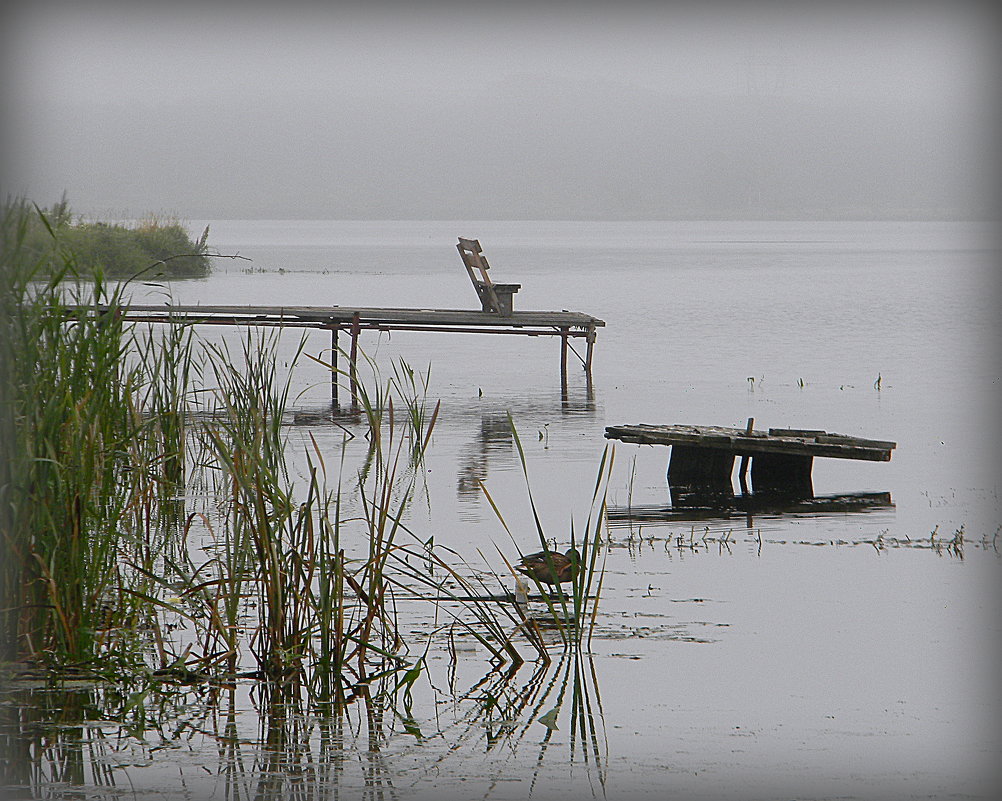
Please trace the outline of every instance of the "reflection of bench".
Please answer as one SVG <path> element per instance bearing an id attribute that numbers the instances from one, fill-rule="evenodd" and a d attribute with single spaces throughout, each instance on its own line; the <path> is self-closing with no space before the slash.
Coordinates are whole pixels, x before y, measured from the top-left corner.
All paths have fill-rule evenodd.
<path id="1" fill-rule="evenodd" d="M 521 284 L 494 284 L 487 273 L 490 267 L 483 254 L 478 240 L 465 239 L 460 237 L 457 246 L 471 280 L 480 300 L 483 312 L 496 314 L 503 317 L 511 317 L 513 310 L 513 296 L 521 288 Z"/>

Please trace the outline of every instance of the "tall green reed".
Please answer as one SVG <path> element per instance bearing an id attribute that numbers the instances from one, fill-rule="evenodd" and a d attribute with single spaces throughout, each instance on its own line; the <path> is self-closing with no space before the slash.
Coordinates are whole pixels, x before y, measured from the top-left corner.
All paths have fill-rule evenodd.
<path id="1" fill-rule="evenodd" d="M 299 671 L 304 653 L 301 589 L 309 587 L 309 572 L 297 558 L 300 545 L 309 553 L 310 526 L 304 526 L 290 489 L 284 456 L 285 440 L 281 425 L 289 392 L 289 377 L 280 385 L 274 355 L 275 336 L 249 332 L 242 341 L 242 352 L 235 359 L 226 345 L 206 345 L 216 382 L 217 416 L 202 429 L 206 444 L 224 471 L 229 506 L 226 522 L 226 627 L 230 633 L 238 631 L 243 583 L 252 578 L 261 617 L 250 642 L 261 671 L 269 677 L 282 677 Z M 234 652 L 230 652 L 231 670 L 236 664 Z M 306 340 L 301 340 L 294 362 Z"/>
<path id="2" fill-rule="evenodd" d="M 61 249 L 53 231 L 49 251 L 33 256 L 22 247 L 31 211 L 23 204 L 6 206 L 3 221 L 2 310 L 4 465 L 0 491 L 4 503 L 2 542 L 9 555 L 3 584 L 4 650 L 8 657 L 22 655 L 37 659 L 84 661 L 94 656 L 118 580 L 119 526 L 127 516 L 131 493 L 128 445 L 137 431 L 131 400 L 140 377 L 122 365 L 129 334 L 116 311 L 123 303 L 123 286 L 108 286 L 98 272 L 89 283 L 76 283 L 74 255 Z M 66 307 L 71 304 L 101 305 L 107 312 L 73 318 Z"/>
<path id="3" fill-rule="evenodd" d="M 329 477 L 327 461 L 313 434 L 306 449 L 307 475 L 299 487 L 291 480 L 286 462 L 290 450 L 282 424 L 289 397 L 292 370 L 282 384 L 276 373 L 276 337 L 246 335 L 240 354 L 232 355 L 225 345 L 206 346 L 207 372 L 212 374 L 216 408 L 198 428 L 206 459 L 201 468 L 219 474 L 216 484 L 225 502 L 212 534 L 215 556 L 200 566 L 182 558 L 168 565 L 175 576 L 185 584 L 184 599 L 199 608 L 201 655 L 192 654 L 187 664 L 218 664 L 230 673 L 238 672 L 244 647 L 249 646 L 261 676 L 301 684 L 321 703 L 343 701 L 354 687 L 403 668 L 402 643 L 393 611 L 393 583 L 387 580 L 387 564 L 418 486 L 418 465 L 429 442 L 438 410 L 428 411 L 425 384 L 402 362 L 385 383 L 373 362 L 373 382 L 361 382 L 358 389 L 367 448 L 353 477 L 346 466 L 347 437 L 342 443 L 337 475 Z M 293 367 L 304 348 L 304 338 L 292 360 Z"/>
<path id="4" fill-rule="evenodd" d="M 186 486 L 186 464 L 189 447 L 189 412 L 194 404 L 192 393 L 196 382 L 202 383 L 202 362 L 195 359 L 194 327 L 176 318 L 170 324 L 156 329 L 150 328 L 134 337 L 135 359 L 145 377 L 141 411 L 148 421 L 150 429 L 140 441 L 152 448 L 151 462 L 157 486 L 170 495 L 183 494 Z"/>
<path id="5" fill-rule="evenodd" d="M 437 419 L 438 405 L 430 416 L 426 411 L 426 383 L 419 385 L 412 370 L 402 360 L 394 366 L 394 375 L 384 381 L 380 377 L 377 365 L 366 357 L 372 370 L 372 384 L 364 381 L 357 383 L 359 404 L 367 424 L 368 451 L 364 464 L 358 472 L 357 490 L 361 508 L 361 521 L 367 544 L 365 559 L 354 582 L 367 607 L 358 632 L 357 669 L 361 681 L 367 679 L 367 659 L 371 644 L 377 643 L 380 654 L 397 653 L 403 644 L 392 609 L 392 583 L 388 580 L 387 569 L 391 555 L 401 547 L 397 537 L 406 531 L 403 521 L 419 487 L 419 471 Z M 397 412 L 402 405 L 404 414 Z"/>

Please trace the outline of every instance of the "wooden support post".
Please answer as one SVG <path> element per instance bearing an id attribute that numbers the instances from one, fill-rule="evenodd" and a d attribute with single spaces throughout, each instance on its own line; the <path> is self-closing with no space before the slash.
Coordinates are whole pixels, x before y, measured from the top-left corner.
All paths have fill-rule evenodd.
<path id="1" fill-rule="evenodd" d="M 733 495 L 733 487 L 731 482 L 734 460 L 734 454 L 728 450 L 722 449 L 694 447 L 674 444 L 671 447 L 671 453 L 667 476 L 670 488 L 688 491 Z"/>
<path id="2" fill-rule="evenodd" d="M 567 389 L 567 361 L 568 339 L 568 328 L 560 328 L 561 345 L 560 364 L 560 377 L 562 394 L 566 395 Z"/>
<path id="3" fill-rule="evenodd" d="M 752 456 L 751 473 L 752 487 L 755 494 L 774 494 L 786 497 L 807 498 L 814 497 L 811 473 L 814 457 L 809 455 L 770 453 L 763 453 Z"/>
<path id="4" fill-rule="evenodd" d="M 589 327 L 586 339 L 587 346 L 586 350 L 585 369 L 587 382 L 590 384 L 592 377 L 593 351 L 596 338 L 596 330 L 594 326 Z"/>
<path id="5" fill-rule="evenodd" d="M 747 496 L 748 488 L 746 479 L 749 463 L 749 456 L 745 454 L 741 456 L 739 467 L 739 481 L 742 494 Z M 746 437 L 752 435 L 754 424 L 754 418 L 752 417 L 747 420 L 745 432 Z"/>
<path id="6" fill-rule="evenodd" d="M 338 342 L 339 326 L 332 326 L 331 331 L 331 397 L 332 405 L 336 410 L 338 406 Z"/>
<path id="7" fill-rule="evenodd" d="M 357 360 L 358 342 L 360 331 L 360 318 L 358 313 L 355 313 L 352 318 L 351 329 L 350 364 L 349 363 L 350 380 L 351 402 L 353 410 L 358 408 Z"/>

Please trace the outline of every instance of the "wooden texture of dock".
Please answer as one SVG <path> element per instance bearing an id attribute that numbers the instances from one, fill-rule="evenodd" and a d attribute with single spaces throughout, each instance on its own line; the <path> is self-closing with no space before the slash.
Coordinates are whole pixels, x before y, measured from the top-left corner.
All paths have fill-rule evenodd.
<path id="1" fill-rule="evenodd" d="M 715 426 L 637 424 L 606 427 L 605 438 L 639 444 L 672 446 L 667 479 L 670 485 L 678 488 L 726 492 L 731 489 L 731 475 L 735 456 L 742 457 L 740 476 L 743 489 L 749 459 L 751 463 L 752 488 L 757 492 L 780 492 L 805 497 L 813 495 L 811 473 L 814 457 L 821 457 L 877 461 L 889 461 L 896 442 L 867 439 L 819 430 L 771 428 L 767 431 L 755 430 L 751 419 L 745 429 Z"/>
<path id="2" fill-rule="evenodd" d="M 234 325 L 251 325 L 291 327 L 341 328 L 346 329 L 357 323 L 364 330 L 394 331 L 399 330 L 524 334 L 529 336 L 558 335 L 565 329 L 570 337 L 586 337 L 590 330 L 606 325 L 604 321 L 583 313 L 568 311 L 514 311 L 507 316 L 475 310 L 362 307 L 332 306 L 328 307 L 292 306 L 163 305 L 159 306 L 131 305 L 121 309 L 126 320 L 146 322 Z"/>
<path id="3" fill-rule="evenodd" d="M 735 455 L 751 456 L 776 453 L 876 461 L 889 461 L 896 442 L 873 440 L 816 430 L 771 428 L 767 431 L 715 426 L 665 425 L 638 424 L 606 427 L 605 437 L 638 444 L 690 446 L 725 450 Z"/>
<path id="4" fill-rule="evenodd" d="M 589 386 L 591 382 L 594 347 L 598 328 L 606 326 L 604 321 L 587 314 L 571 311 L 512 311 L 506 315 L 478 310 L 359 307 L 188 305 L 131 305 L 113 309 L 107 307 L 69 306 L 70 315 L 116 313 L 128 322 L 226 326 L 248 326 L 321 329 L 331 331 L 332 365 L 337 368 L 340 332 L 350 335 L 348 355 L 352 403 L 356 400 L 356 373 L 359 338 L 363 331 L 400 331 L 520 335 L 533 337 L 556 336 L 560 338 L 560 371 L 561 389 L 566 394 L 568 352 L 571 339 L 585 339 L 585 356 L 580 356 Z M 337 374 L 332 374 L 332 402 L 338 403 Z"/>
<path id="5" fill-rule="evenodd" d="M 581 359 L 590 390 L 594 347 L 598 328 L 606 326 L 604 321 L 587 314 L 571 311 L 515 311 L 513 299 L 521 284 L 494 284 L 489 275 L 490 267 L 478 240 L 459 237 L 457 248 L 481 305 L 480 309 L 445 309 L 335 306 L 131 305 L 114 308 L 98 306 L 69 306 L 69 317 L 115 313 L 128 322 L 191 325 L 246 326 L 323 329 L 331 331 L 332 403 L 338 404 L 338 336 L 343 330 L 350 335 L 349 370 L 352 405 L 357 405 L 357 361 L 359 338 L 363 331 L 400 331 L 501 334 L 531 336 L 558 336 L 561 342 L 560 361 L 561 391 L 566 397 L 568 349 Z M 586 344 L 585 356 L 580 356 L 569 343 L 573 338 L 583 338 Z"/>

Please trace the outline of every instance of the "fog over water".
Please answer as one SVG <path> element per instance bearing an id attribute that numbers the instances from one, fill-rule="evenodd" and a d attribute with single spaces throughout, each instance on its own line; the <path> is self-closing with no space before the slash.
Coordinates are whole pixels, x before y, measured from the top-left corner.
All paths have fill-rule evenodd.
<path id="1" fill-rule="evenodd" d="M 776 3 L 558 4 L 340 4 L 325 10 L 310 4 L 172 4 L 155 9 L 110 2 L 7 7 L 2 13 L 3 141 L 0 188 L 49 204 L 66 191 L 74 210 L 97 215 L 167 211 L 184 217 L 350 219 L 994 218 L 997 206 L 996 162 L 998 18 L 979 3 L 780 4 Z"/>
<path id="2" fill-rule="evenodd" d="M 540 525 L 561 551 L 584 532 L 608 426 L 640 423 L 819 430 L 896 442 L 890 462 L 818 458 L 811 474 L 815 496 L 786 505 L 743 489 L 710 509 L 671 492 L 667 448 L 617 443 L 608 488 L 600 605 L 586 659 L 531 662 L 502 674 L 472 639 L 445 626 L 473 608 L 393 597 L 408 660 L 425 671 L 376 716 L 360 694 L 331 716 L 268 701 L 256 673 L 205 692 L 201 684 L 142 694 L 67 682 L 67 696 L 20 685 L 0 691 L 0 742 L 19 759 L 9 774 L 24 796 L 117 799 L 294 797 L 493 798 L 867 799 L 1000 797 L 1000 544 L 998 161 L 1000 16 L 980 2 L 682 3 L 334 3 L 70 3 L 55 1 L 0 10 L 0 191 L 51 205 L 65 192 L 74 212 L 104 218 L 176 213 L 221 256 L 205 279 L 131 281 L 126 296 L 143 303 L 478 309 L 479 301 L 455 250 L 456 236 L 480 238 L 498 281 L 521 283 L 515 310 L 572 309 L 601 318 L 591 379 L 572 353 L 568 380 L 560 381 L 559 337 L 363 331 L 364 381 L 374 385 L 407 364 L 430 380 L 427 398 L 442 404 L 398 542 L 439 549 L 462 576 L 488 577 L 491 594 L 515 587 L 505 562 L 538 547 Z M 338 499 L 338 546 L 361 565 L 370 535 L 354 481 L 371 473 L 367 419 L 349 410 L 347 378 L 332 404 L 330 349 L 350 337 L 294 328 L 275 341 L 281 371 L 295 364 L 285 428 L 290 487 L 302 493 L 318 458 Z M 228 528 L 216 465 L 196 442 L 197 469 L 181 502 L 192 580 L 157 584 L 180 664 L 197 617 L 173 617 L 182 597 L 206 597 Z M 196 347 L 219 345 L 239 368 L 242 329 L 202 326 Z M 190 395 L 201 411 L 215 411 L 217 377 L 207 365 Z M 256 636 L 246 628 L 240 659 L 256 668 Z"/>

